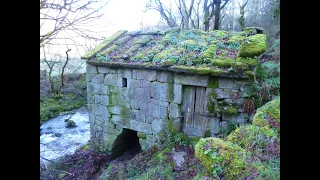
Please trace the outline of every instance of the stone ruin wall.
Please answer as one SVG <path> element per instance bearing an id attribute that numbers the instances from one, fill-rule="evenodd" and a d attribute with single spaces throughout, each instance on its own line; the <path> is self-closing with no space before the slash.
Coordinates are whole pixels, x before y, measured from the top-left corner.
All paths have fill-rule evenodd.
<path id="1" fill-rule="evenodd" d="M 168 122 L 171 120 L 178 129 L 185 132 L 189 135 L 196 136 L 203 136 L 205 132 L 209 132 L 211 136 L 215 136 L 219 133 L 221 129 L 226 129 L 227 122 L 245 123 L 249 119 L 247 114 L 243 112 L 242 108 L 244 99 L 242 98 L 247 87 L 253 83 L 253 79 L 245 79 L 214 77 L 210 77 L 205 75 L 190 75 L 165 71 L 123 68 L 115 69 L 107 67 L 95 66 L 87 63 L 86 77 L 87 85 L 87 97 L 91 134 L 91 142 L 98 147 L 111 151 L 113 143 L 122 132 L 124 128 L 133 130 L 138 132 L 139 142 L 143 148 L 149 148 L 151 145 L 156 144 L 161 130 L 167 127 Z M 211 114 L 206 119 L 205 124 L 199 124 L 190 121 L 189 126 L 185 119 L 186 115 L 186 105 L 190 95 L 186 94 L 194 87 L 202 89 L 204 100 L 200 101 L 200 107 L 203 103 L 203 111 L 198 115 L 205 114 Z M 210 113 L 210 107 L 220 103 L 233 104 L 237 111 L 237 115 L 230 115 L 218 112 Z"/>

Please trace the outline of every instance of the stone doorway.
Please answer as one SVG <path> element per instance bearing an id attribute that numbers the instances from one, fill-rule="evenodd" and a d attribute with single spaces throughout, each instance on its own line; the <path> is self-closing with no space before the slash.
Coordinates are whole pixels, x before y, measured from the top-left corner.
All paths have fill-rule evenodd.
<path id="1" fill-rule="evenodd" d="M 112 148 L 111 153 L 113 158 L 117 157 L 125 153 L 125 152 L 133 150 L 134 151 L 140 151 L 141 149 L 141 147 L 139 143 L 139 138 L 137 135 L 137 131 L 132 130 L 124 128 L 121 134 L 117 137 L 112 146 Z"/>

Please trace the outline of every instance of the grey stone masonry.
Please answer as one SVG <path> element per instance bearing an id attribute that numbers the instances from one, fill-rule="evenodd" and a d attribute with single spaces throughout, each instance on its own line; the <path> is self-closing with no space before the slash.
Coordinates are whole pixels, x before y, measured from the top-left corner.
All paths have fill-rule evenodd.
<path id="1" fill-rule="evenodd" d="M 172 83 L 173 81 L 173 73 L 166 72 L 162 71 L 159 71 L 157 74 L 157 81 L 160 82 L 165 82 Z"/>
<path id="2" fill-rule="evenodd" d="M 170 83 L 152 82 L 151 85 L 151 98 L 158 100 L 170 102 L 173 98 L 173 85 L 174 84 Z"/>
<path id="3" fill-rule="evenodd" d="M 103 82 L 104 80 L 104 74 L 99 74 L 91 78 L 91 82 L 95 83 L 99 83 L 99 84 Z"/>
<path id="4" fill-rule="evenodd" d="M 249 116 L 243 111 L 244 96 L 247 88 L 253 84 L 253 79 L 239 79 L 235 78 L 219 77 L 204 75 L 176 73 L 159 70 L 105 67 L 101 66 L 95 66 L 87 63 L 86 71 L 87 91 L 87 98 L 92 142 L 98 147 L 104 149 L 111 150 L 115 141 L 125 129 L 130 129 L 138 132 L 140 144 L 145 150 L 158 142 L 159 134 L 162 130 L 168 129 L 168 122 L 173 121 L 173 126 L 180 131 L 186 131 L 186 135 L 198 136 L 202 136 L 206 133 L 214 137 L 219 135 L 221 129 L 225 129 L 227 123 L 246 123 Z M 221 101 L 226 105 L 235 107 L 238 111 L 235 115 L 227 115 L 222 112 L 214 111 Z M 186 109 L 190 109 L 199 115 L 198 116 L 186 113 Z M 207 118 L 200 116 L 210 112 L 210 116 Z M 185 119 L 189 119 L 188 124 Z"/>
<path id="5" fill-rule="evenodd" d="M 196 76 L 180 75 L 176 75 L 174 78 L 174 83 L 179 84 L 185 85 L 189 85 L 198 86 L 207 87 L 208 81 L 208 76 Z"/>
<path id="6" fill-rule="evenodd" d="M 133 79 L 144 80 L 151 81 L 155 81 L 157 77 L 157 71 L 149 70 L 133 69 L 135 70 L 132 70 Z"/>
<path id="7" fill-rule="evenodd" d="M 98 72 L 102 74 L 105 74 L 110 72 L 110 68 L 106 67 L 97 67 Z"/>
<path id="8" fill-rule="evenodd" d="M 126 78 L 130 78 L 131 80 L 132 77 L 132 73 L 130 69 L 118 69 L 118 77 Z"/>
<path id="9" fill-rule="evenodd" d="M 98 73 L 97 68 L 97 67 L 90 64 L 86 63 L 86 73 L 96 73 L 94 74 Z"/>
<path id="10" fill-rule="evenodd" d="M 233 81 L 234 83 L 233 79 L 229 78 L 218 78 L 219 86 L 219 88 L 232 89 L 239 89 L 240 85 L 239 87 L 239 84 L 234 84 Z"/>
<path id="11" fill-rule="evenodd" d="M 116 74 L 106 74 L 104 81 L 105 86 L 106 85 L 119 86 L 123 85 L 122 84 L 122 79 L 117 77 L 119 76 Z"/>

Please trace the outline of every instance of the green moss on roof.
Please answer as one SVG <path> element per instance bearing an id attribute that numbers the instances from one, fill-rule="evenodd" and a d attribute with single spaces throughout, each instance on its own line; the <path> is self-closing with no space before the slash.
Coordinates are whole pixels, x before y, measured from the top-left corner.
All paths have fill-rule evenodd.
<path id="1" fill-rule="evenodd" d="M 91 59 L 93 57 L 100 51 L 104 48 L 110 45 L 116 40 L 120 38 L 120 37 L 128 31 L 125 30 L 120 30 L 110 37 L 106 39 L 101 43 L 93 49 L 92 50 L 87 52 L 82 58 L 87 59 Z"/>
<path id="2" fill-rule="evenodd" d="M 234 36 L 233 36 L 227 41 L 228 43 L 241 42 L 244 40 L 245 40 L 245 36 L 240 35 L 236 35 Z"/>
<path id="3" fill-rule="evenodd" d="M 252 57 L 257 56 L 265 52 L 266 50 L 266 36 L 263 34 L 256 34 L 252 36 L 249 36 L 241 45 L 239 52 L 239 56 L 242 57 Z"/>
<path id="4" fill-rule="evenodd" d="M 124 31 L 120 31 L 115 34 L 82 57 L 89 62 L 97 61 L 98 57 L 105 56 L 109 58 L 100 58 L 100 62 L 104 63 L 103 59 L 106 59 L 105 63 L 118 62 L 131 64 L 141 64 L 148 62 L 148 67 L 155 66 L 173 66 L 193 73 L 202 74 L 208 74 L 217 75 L 229 73 L 228 68 L 233 68 L 237 71 L 252 76 L 252 69 L 258 64 L 258 60 L 254 56 L 260 55 L 265 49 L 266 40 L 264 34 L 256 34 L 252 36 L 247 36 L 237 33 L 232 32 L 215 30 L 216 31 L 207 32 L 200 30 L 182 30 L 178 28 L 174 28 L 164 32 L 158 31 L 147 32 L 141 31 L 130 32 Z"/>

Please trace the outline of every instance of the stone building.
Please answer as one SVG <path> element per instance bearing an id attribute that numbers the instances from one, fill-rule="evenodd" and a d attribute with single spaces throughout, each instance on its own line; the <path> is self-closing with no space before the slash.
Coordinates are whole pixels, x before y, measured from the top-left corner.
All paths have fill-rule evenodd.
<path id="1" fill-rule="evenodd" d="M 157 143 L 161 131 L 172 127 L 191 136 L 216 136 L 223 131 L 228 123 L 246 123 L 249 117 L 243 105 L 247 97 L 245 91 L 254 83 L 254 68 L 260 62 L 255 58 L 266 50 L 266 36 L 254 28 L 247 28 L 244 32 L 237 33 L 222 31 L 216 31 L 206 32 L 198 30 L 190 30 L 172 29 L 165 31 L 155 31 L 147 32 L 137 31 L 133 32 L 119 31 L 82 57 L 86 62 L 86 70 L 89 114 L 91 129 L 91 141 L 99 148 L 111 150 L 115 145 L 125 141 L 138 141 L 143 149 Z"/>

